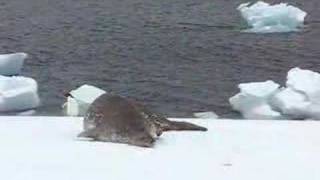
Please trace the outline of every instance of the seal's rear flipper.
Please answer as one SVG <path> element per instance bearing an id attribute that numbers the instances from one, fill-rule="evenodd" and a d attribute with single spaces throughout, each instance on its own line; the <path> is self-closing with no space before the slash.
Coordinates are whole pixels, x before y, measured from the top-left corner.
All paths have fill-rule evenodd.
<path id="1" fill-rule="evenodd" d="M 185 130 L 200 131 L 207 131 L 207 128 L 190 123 L 186 122 L 172 121 L 168 121 L 171 122 L 166 125 L 168 126 L 163 127 L 163 131 L 181 131 Z"/>

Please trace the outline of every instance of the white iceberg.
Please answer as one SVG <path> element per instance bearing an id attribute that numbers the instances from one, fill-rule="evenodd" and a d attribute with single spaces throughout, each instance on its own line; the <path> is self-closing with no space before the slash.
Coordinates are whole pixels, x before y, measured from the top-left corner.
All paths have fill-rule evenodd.
<path id="1" fill-rule="evenodd" d="M 269 103 L 269 99 L 276 94 L 279 90 L 280 85 L 270 80 L 263 82 L 243 83 L 239 85 L 240 93 L 237 94 L 229 99 L 231 105 L 234 110 L 241 112 L 244 118 L 249 119 L 282 119 L 281 114 L 278 112 L 273 110 Z"/>
<path id="2" fill-rule="evenodd" d="M 4 75 L 8 76 L 12 75 L 16 75 L 20 74 L 24 61 L 28 56 L 26 53 L 15 53 L 11 54 L 1 54 L 0 57 L 0 75 Z"/>
<path id="3" fill-rule="evenodd" d="M 313 120 L 320 120 L 320 104 L 318 103 L 311 103 L 306 110 L 307 117 L 306 118 L 306 119 Z"/>
<path id="4" fill-rule="evenodd" d="M 273 5 L 260 1 L 253 4 L 249 3 L 240 4 L 237 9 L 240 11 L 242 17 L 246 20 L 247 24 L 252 28 L 245 31 L 248 32 L 263 33 L 284 32 L 288 32 L 297 31 L 303 26 L 304 20 L 307 14 L 307 13 L 296 7 L 289 5 L 286 3 L 281 3 Z"/>
<path id="5" fill-rule="evenodd" d="M 31 109 L 38 107 L 40 103 L 40 100 L 38 94 L 38 88 L 37 83 L 34 79 L 26 77 L 18 76 L 8 77 L 4 76 L 0 76 L 0 111 L 2 112 L 19 111 Z"/>
<path id="6" fill-rule="evenodd" d="M 278 120 L 283 119 L 283 117 L 281 113 L 274 110 L 272 108 L 269 104 L 265 103 L 264 103 L 246 110 L 244 111 L 243 112 L 243 117 L 247 119 L 252 119 L 269 120 Z"/>
<path id="7" fill-rule="evenodd" d="M 320 103 L 320 74 L 316 72 L 314 72 L 310 70 L 305 70 L 298 68 L 293 68 L 288 72 L 286 85 L 291 88 L 297 91 L 304 93 L 310 101 L 313 101 L 317 103 Z"/>
<path id="8" fill-rule="evenodd" d="M 288 72 L 286 86 L 293 89 L 296 91 L 305 95 L 307 100 L 309 104 L 308 105 L 305 109 L 306 118 L 315 119 L 316 119 L 320 120 L 320 74 L 316 72 L 314 72 L 310 70 L 306 70 L 298 68 L 293 68 Z"/>
<path id="9" fill-rule="evenodd" d="M 240 112 L 245 119 L 281 119 L 285 118 L 292 119 L 307 119 L 320 120 L 320 74 L 314 71 L 297 68 L 293 68 L 288 72 L 286 86 L 287 87 L 279 88 L 279 85 L 271 81 L 239 84 L 240 92 L 229 99 L 229 101 L 233 109 Z"/>
<path id="10" fill-rule="evenodd" d="M 307 110 L 311 104 L 303 93 L 298 92 L 290 88 L 285 88 L 281 90 L 281 91 L 274 95 L 270 102 L 273 108 L 278 110 L 283 114 L 291 118 L 292 119 L 305 119 L 308 115 Z"/>
<path id="11" fill-rule="evenodd" d="M 67 115 L 72 116 L 84 116 L 90 105 L 96 98 L 105 93 L 107 92 L 103 90 L 94 86 L 89 85 L 85 84 L 78 88 L 69 92 L 70 95 L 67 97 L 67 101 L 63 106 Z"/>
<path id="12" fill-rule="evenodd" d="M 25 110 L 27 111 L 23 111 L 16 114 L 14 115 L 21 116 L 32 116 L 37 112 L 34 110 Z"/>
<path id="13" fill-rule="evenodd" d="M 211 111 L 207 112 L 198 112 L 193 114 L 195 117 L 205 119 L 218 119 L 219 117 L 217 114 Z"/>

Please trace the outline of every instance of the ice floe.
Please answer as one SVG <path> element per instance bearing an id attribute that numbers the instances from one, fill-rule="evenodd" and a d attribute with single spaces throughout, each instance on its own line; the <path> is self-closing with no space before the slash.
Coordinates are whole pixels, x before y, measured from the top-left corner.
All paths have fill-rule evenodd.
<path id="1" fill-rule="evenodd" d="M 237 9 L 240 11 L 241 15 L 245 20 L 251 28 L 245 31 L 247 32 L 262 33 L 285 32 L 290 32 L 299 30 L 303 26 L 305 17 L 306 17 L 307 13 L 298 8 L 293 6 L 286 3 L 282 3 L 271 5 L 263 1 L 259 1 L 253 4 L 249 3 L 244 3 L 239 5 Z"/>
<path id="2" fill-rule="evenodd" d="M 205 119 L 218 119 L 219 117 L 217 114 L 211 111 L 207 112 L 201 112 L 193 113 L 194 117 Z"/>
<path id="3" fill-rule="evenodd" d="M 308 70 L 304 70 L 299 68 L 293 68 L 288 72 L 286 85 L 291 88 L 297 91 L 302 92 L 312 101 L 319 102 L 320 104 L 320 75 L 319 73 Z"/>
<path id="4" fill-rule="evenodd" d="M 272 81 L 269 80 L 264 82 L 259 82 L 245 83 L 239 84 L 240 93 L 230 98 L 229 101 L 233 109 L 241 112 L 245 119 L 281 119 L 281 114 L 273 110 L 269 104 L 269 99 L 275 94 L 279 91 L 280 85 Z"/>
<path id="5" fill-rule="evenodd" d="M 40 102 L 40 100 L 38 94 L 38 88 L 37 83 L 34 79 L 26 77 L 20 76 L 7 77 L 5 76 L 0 76 L 0 112 L 19 111 L 26 110 L 35 108 L 39 106 Z"/>
<path id="6" fill-rule="evenodd" d="M 305 116 L 305 111 L 308 106 L 309 106 L 310 102 L 306 100 L 306 96 L 302 93 L 292 90 L 294 89 L 288 88 L 284 88 L 272 97 L 270 102 L 272 106 L 280 112 L 288 116 L 290 116 L 294 119 L 303 119 Z"/>
<path id="7" fill-rule="evenodd" d="M 320 120 L 320 74 L 312 71 L 298 68 L 293 68 L 288 72 L 286 86 L 281 88 L 280 85 L 272 81 L 249 83 L 239 84 L 240 92 L 229 99 L 229 101 L 233 109 L 240 112 L 244 118 L 249 119 L 309 119 Z"/>
<path id="8" fill-rule="evenodd" d="M 16 75 L 20 74 L 24 61 L 28 56 L 26 53 L 13 53 L 11 54 L 0 54 L 0 75 L 4 75 L 8 76 L 12 75 Z"/>
<path id="9" fill-rule="evenodd" d="M 65 108 L 65 113 L 70 116 L 83 116 L 86 112 L 91 103 L 98 97 L 103 94 L 107 92 L 103 90 L 94 86 L 85 84 L 76 89 L 69 92 L 69 96 L 67 97 L 67 101 L 63 106 L 64 110 Z"/>
<path id="10" fill-rule="evenodd" d="M 0 54 L 0 112 L 15 112 L 33 109 L 40 105 L 40 100 L 38 94 L 38 87 L 37 83 L 34 79 L 26 77 L 20 76 L 15 76 L 20 74 L 23 65 L 25 60 L 28 56 L 26 53 L 21 52 L 21 53 L 4 54 Z"/>

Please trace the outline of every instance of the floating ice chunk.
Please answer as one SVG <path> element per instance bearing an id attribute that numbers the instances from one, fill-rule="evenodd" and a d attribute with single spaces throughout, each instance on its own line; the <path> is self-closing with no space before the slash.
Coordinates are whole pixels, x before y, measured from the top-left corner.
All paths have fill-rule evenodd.
<path id="1" fill-rule="evenodd" d="M 240 112 L 246 119 L 280 119 L 280 113 L 274 111 L 268 103 L 269 99 L 277 92 L 279 91 L 279 87 L 280 85 L 270 80 L 263 82 L 259 82 L 247 83 L 239 84 L 240 92 L 234 96 L 229 99 L 229 101 L 233 109 Z"/>
<path id="2" fill-rule="evenodd" d="M 305 94 L 296 91 L 290 88 L 286 88 L 284 89 L 283 89 L 272 97 L 270 103 L 274 109 L 278 109 L 282 114 L 284 114 L 293 119 L 303 119 L 309 116 L 307 110 L 310 106 L 312 104 L 308 100 Z"/>
<path id="3" fill-rule="evenodd" d="M 320 120 L 320 104 L 318 103 L 311 103 L 306 109 L 307 118 L 309 119 L 316 120 Z"/>
<path id="4" fill-rule="evenodd" d="M 278 112 L 272 109 L 272 108 L 269 104 L 265 103 L 264 103 L 257 106 L 251 108 L 244 111 L 242 111 L 242 114 L 245 119 L 268 120 L 278 120 L 283 119 L 283 117 L 280 112 Z"/>
<path id="5" fill-rule="evenodd" d="M 198 118 L 211 119 L 218 119 L 219 117 L 216 113 L 209 111 L 211 112 L 198 112 L 193 114 L 194 116 Z"/>
<path id="6" fill-rule="evenodd" d="M 247 32 L 264 33 L 281 32 L 287 32 L 296 31 L 303 26 L 305 16 L 308 14 L 296 7 L 283 3 L 273 5 L 260 1 L 259 1 L 254 4 L 248 3 L 240 4 L 237 9 L 240 11 L 241 15 L 246 21 L 249 26 L 251 26 L 251 29 L 245 31 Z"/>
<path id="7" fill-rule="evenodd" d="M 28 55 L 25 53 L 15 53 L 11 54 L 4 54 L 0 55 L 0 75 L 16 75 L 20 74 L 24 61 L 27 57 Z"/>
<path id="8" fill-rule="evenodd" d="M 32 109 L 38 107 L 40 103 L 40 100 L 38 94 L 38 90 L 37 83 L 34 79 L 20 76 L 7 77 L 5 76 L 0 76 L 0 112 L 19 111 L 23 110 Z"/>
<path id="9" fill-rule="evenodd" d="M 243 110 L 249 109 L 256 106 L 266 103 L 266 102 L 270 96 L 274 95 L 279 89 L 280 85 L 270 80 L 267 81 L 263 82 L 261 82 L 243 83 L 238 85 L 239 89 L 240 89 L 240 93 L 237 94 L 229 99 L 229 101 L 232 106 L 234 110 L 242 111 Z"/>
<path id="10" fill-rule="evenodd" d="M 306 107 L 305 112 L 307 118 L 315 119 L 320 120 L 320 74 L 316 72 L 310 71 L 312 70 L 306 70 L 298 68 L 293 68 L 288 72 L 286 85 L 291 88 L 300 93 L 305 94 L 307 100 L 310 104 Z"/>
<path id="11" fill-rule="evenodd" d="M 268 80 L 264 82 L 259 82 L 245 83 L 239 84 L 239 86 L 241 93 L 242 93 L 260 98 L 267 98 L 272 95 L 277 91 L 279 90 L 280 85 L 270 80 Z"/>
<path id="12" fill-rule="evenodd" d="M 67 99 L 67 101 L 63 106 L 65 110 L 67 115 L 72 116 L 83 116 L 86 112 L 88 109 L 90 105 L 96 98 L 105 93 L 107 92 L 99 88 L 89 85 L 85 84 L 78 88 L 69 92 L 70 96 Z"/>
<path id="13" fill-rule="evenodd" d="M 69 92 L 70 95 L 78 101 L 85 103 L 89 103 L 89 104 L 93 102 L 96 98 L 105 93 L 106 91 L 103 90 L 94 86 L 85 84 L 78 88 Z"/>
<path id="14" fill-rule="evenodd" d="M 255 83 L 239 84 L 240 92 L 229 99 L 229 101 L 233 109 L 238 111 L 242 114 L 244 118 L 251 119 L 282 119 L 285 117 L 291 119 L 307 119 L 320 120 L 320 73 L 315 72 L 298 68 L 292 68 L 288 73 L 287 78 L 286 87 L 279 89 L 279 85 L 271 81 Z"/>
<path id="15" fill-rule="evenodd" d="M 37 112 L 34 110 L 25 110 L 27 111 L 20 112 L 15 115 L 22 116 L 31 116 L 35 114 Z"/>
<path id="16" fill-rule="evenodd" d="M 320 103 L 320 75 L 319 73 L 308 70 L 304 70 L 299 68 L 293 68 L 288 72 L 286 85 L 288 86 L 286 87 L 290 87 L 295 90 L 306 94 L 309 100 L 316 103 Z"/>

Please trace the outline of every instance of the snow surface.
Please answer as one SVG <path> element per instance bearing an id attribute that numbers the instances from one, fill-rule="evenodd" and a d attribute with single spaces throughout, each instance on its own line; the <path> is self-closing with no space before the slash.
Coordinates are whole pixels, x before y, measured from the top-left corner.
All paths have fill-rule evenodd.
<path id="1" fill-rule="evenodd" d="M 86 112 L 90 105 L 96 98 L 105 93 L 106 93 L 106 91 L 91 85 L 84 84 L 78 88 L 69 92 L 70 96 L 67 97 L 67 101 L 63 106 L 67 115 L 72 116 L 83 116 Z"/>
<path id="2" fill-rule="evenodd" d="M 205 132 L 178 132 L 164 133 L 156 143 L 155 148 L 143 148 L 120 144 L 87 141 L 76 139 L 77 134 L 82 131 L 82 122 L 80 118 L 70 117 L 0 117 L 0 159 L 1 179 L 8 180 L 104 180 L 108 179 L 117 180 L 147 179 L 158 180 L 197 180 L 228 180 L 232 179 L 241 180 L 269 180 L 273 179 L 286 180 L 320 180 L 320 173 L 318 165 L 320 161 L 320 144 L 319 137 L 320 121 L 276 121 L 232 120 L 186 119 L 182 119 L 208 127 L 209 131 Z"/>
<path id="3" fill-rule="evenodd" d="M 296 7 L 289 5 L 286 3 L 282 3 L 271 5 L 262 1 L 259 1 L 253 4 L 249 3 L 245 3 L 238 5 L 238 9 L 243 17 L 251 28 L 251 29 L 246 30 L 246 32 L 263 33 L 286 32 L 296 31 L 303 26 L 305 15 L 306 17 L 307 13 Z"/>
<path id="4" fill-rule="evenodd" d="M 38 94 L 38 88 L 37 83 L 34 79 L 26 77 L 20 76 L 14 76 L 10 77 L 2 76 L 0 74 L 0 112 L 19 111 L 26 110 L 38 107 L 40 103 L 40 100 Z"/>
<path id="5" fill-rule="evenodd" d="M 229 99 L 229 101 L 233 109 L 240 112 L 245 119 L 309 119 L 320 120 L 320 73 L 315 72 L 298 68 L 292 68 L 288 73 L 287 78 L 286 87 L 279 88 L 279 85 L 271 81 L 248 83 L 244 83 L 239 85 L 240 92 Z"/>
<path id="6" fill-rule="evenodd" d="M 26 53 L 14 53 L 12 54 L 1 54 L 0 57 L 0 75 L 16 75 L 20 74 L 24 61 L 28 56 Z"/>

